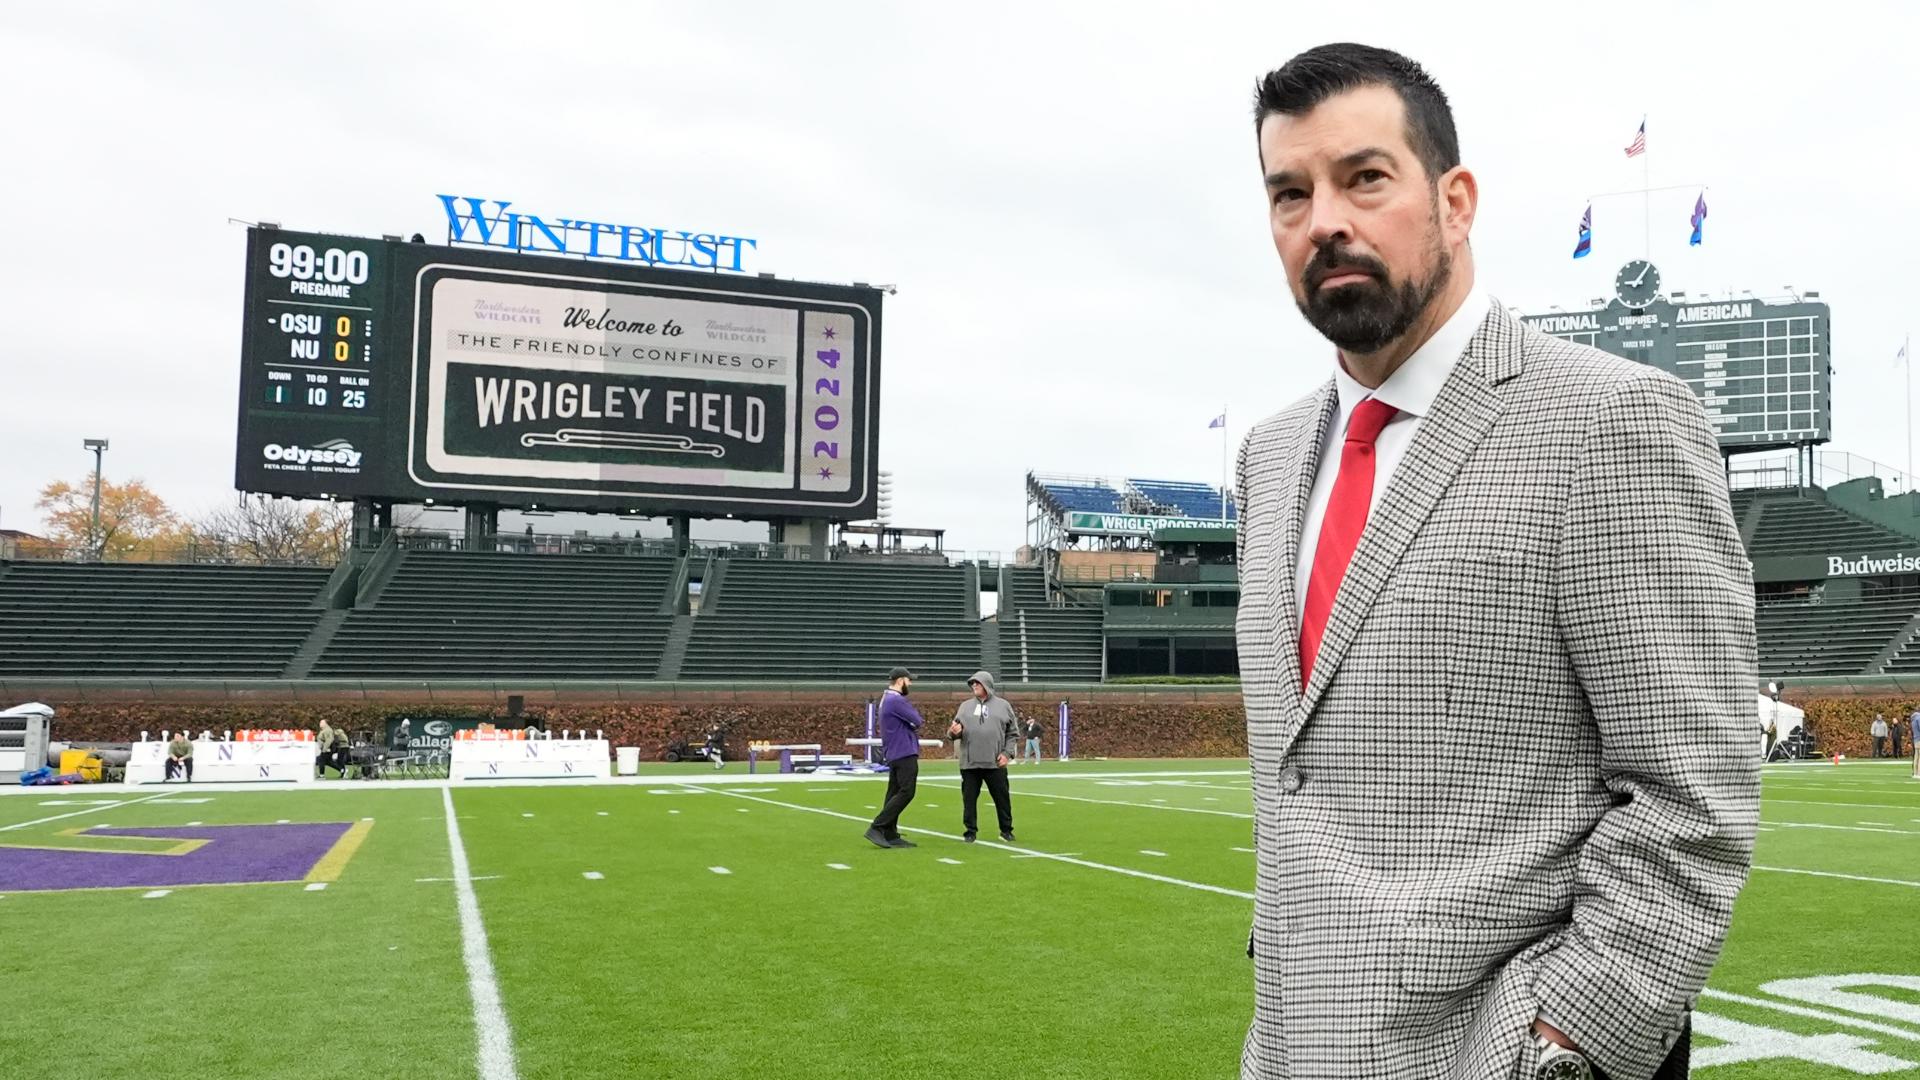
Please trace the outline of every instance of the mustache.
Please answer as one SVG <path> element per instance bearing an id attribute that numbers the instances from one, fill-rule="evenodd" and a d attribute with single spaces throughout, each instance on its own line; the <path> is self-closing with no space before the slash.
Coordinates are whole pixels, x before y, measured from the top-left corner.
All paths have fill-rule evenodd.
<path id="1" fill-rule="evenodd" d="M 1328 278 L 1338 273 L 1363 272 L 1383 282 L 1389 274 L 1383 262 L 1373 257 L 1344 249 L 1333 242 L 1318 247 L 1303 272 L 1303 282 L 1309 290 L 1316 290 Z"/>

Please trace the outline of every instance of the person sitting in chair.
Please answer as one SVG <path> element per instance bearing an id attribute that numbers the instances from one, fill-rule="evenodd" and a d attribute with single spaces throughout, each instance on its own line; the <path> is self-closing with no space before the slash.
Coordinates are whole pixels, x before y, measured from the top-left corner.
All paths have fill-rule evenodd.
<path id="1" fill-rule="evenodd" d="M 165 769 L 165 779 L 169 781 L 181 776 L 187 783 L 192 781 L 193 763 L 192 759 L 193 749 L 189 733 L 185 731 L 175 732 L 169 743 Z"/>

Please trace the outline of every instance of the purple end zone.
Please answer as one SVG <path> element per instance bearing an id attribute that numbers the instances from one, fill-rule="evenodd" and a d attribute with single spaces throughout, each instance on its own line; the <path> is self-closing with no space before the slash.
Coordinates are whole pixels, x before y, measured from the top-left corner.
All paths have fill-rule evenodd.
<path id="1" fill-rule="evenodd" d="M 91 852 L 0 846 L 0 892 L 49 891 L 81 888 L 146 887 L 292 881 L 303 879 L 352 826 L 344 823 L 127 828 L 95 827 L 80 835 L 150 837 L 178 840 L 205 839 L 211 842 L 185 855 L 103 851 Z"/>

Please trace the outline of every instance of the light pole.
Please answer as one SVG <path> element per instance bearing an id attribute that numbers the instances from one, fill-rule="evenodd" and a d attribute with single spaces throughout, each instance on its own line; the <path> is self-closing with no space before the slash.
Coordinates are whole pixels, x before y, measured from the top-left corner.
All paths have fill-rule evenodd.
<path id="1" fill-rule="evenodd" d="M 103 455 L 110 445 L 107 439 L 84 439 L 84 448 L 93 451 L 96 457 L 93 487 L 90 538 L 93 549 L 93 557 L 97 562 L 101 557 L 100 524 L 99 517 L 102 479 Z"/>

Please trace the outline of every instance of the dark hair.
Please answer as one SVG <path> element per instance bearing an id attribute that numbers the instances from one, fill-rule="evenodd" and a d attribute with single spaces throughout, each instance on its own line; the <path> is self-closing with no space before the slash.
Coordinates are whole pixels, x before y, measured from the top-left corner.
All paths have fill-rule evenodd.
<path id="1" fill-rule="evenodd" d="M 1460 163 L 1457 133 L 1445 93 L 1417 62 L 1390 50 L 1350 43 L 1321 45 L 1300 53 L 1256 82 L 1254 115 L 1256 131 L 1269 115 L 1299 116 L 1306 114 L 1332 96 L 1367 86 L 1383 86 L 1394 90 L 1405 106 L 1408 142 L 1426 169 L 1430 184 Z"/>

